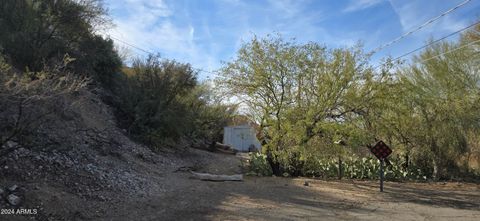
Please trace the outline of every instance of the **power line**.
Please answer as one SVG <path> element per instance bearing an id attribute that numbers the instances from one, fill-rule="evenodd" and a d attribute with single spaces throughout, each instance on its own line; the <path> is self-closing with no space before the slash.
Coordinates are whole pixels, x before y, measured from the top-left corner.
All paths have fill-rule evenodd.
<path id="1" fill-rule="evenodd" d="M 444 55 L 461 49 L 469 46 L 478 42 L 480 42 L 480 39 L 469 43 L 453 49 L 442 53 L 432 57 L 425 59 L 424 59 L 419 62 L 425 62 L 438 57 Z"/>
<path id="2" fill-rule="evenodd" d="M 218 76 L 218 74 L 214 73 L 216 72 L 206 70 L 199 68 L 193 68 L 201 72 L 202 72 L 208 73 L 215 76 Z"/>
<path id="3" fill-rule="evenodd" d="M 391 41 L 376 48 L 371 52 L 372 54 L 376 53 L 385 48 L 401 40 L 417 31 L 418 31 L 431 24 L 437 20 L 454 11 L 463 6 L 471 1 L 472 0 L 465 0 L 465 1 L 450 9 L 435 17 L 430 19 L 426 22 L 414 29 L 398 37 Z"/>
<path id="4" fill-rule="evenodd" d="M 462 32 L 473 27 L 478 24 L 480 24 L 480 21 L 478 21 L 468 26 L 458 30 L 440 38 L 422 46 L 417 48 L 413 50 L 403 54 L 391 60 L 391 62 L 396 61 L 402 58 L 414 53 L 427 47 L 437 43 L 445 39 Z M 373 68 L 374 70 L 383 65 L 387 63 L 385 62 L 383 63 L 378 65 Z"/>
<path id="5" fill-rule="evenodd" d="M 148 50 L 144 49 L 133 44 L 127 42 L 111 35 L 110 34 L 106 34 L 109 35 L 107 36 L 118 41 L 126 45 L 141 51 L 148 54 L 153 54 L 155 53 Z"/>
<path id="6" fill-rule="evenodd" d="M 445 55 L 453 52 L 464 48 L 476 43 L 480 42 L 480 38 L 479 40 L 474 41 L 455 48 L 439 54 L 425 59 L 420 60 L 419 62 L 424 62 L 434 59 L 443 55 Z"/>
<path id="7" fill-rule="evenodd" d="M 105 34 L 109 37 L 122 43 L 133 48 L 148 54 L 154 54 L 154 52 L 152 52 L 146 49 L 144 49 L 140 47 L 125 41 L 119 38 L 113 36 L 107 33 L 103 33 Z M 191 67 L 195 70 L 200 71 L 198 72 L 203 72 L 211 74 L 216 76 L 217 74 L 211 71 L 209 71 L 202 69 L 198 68 L 195 68 Z"/>

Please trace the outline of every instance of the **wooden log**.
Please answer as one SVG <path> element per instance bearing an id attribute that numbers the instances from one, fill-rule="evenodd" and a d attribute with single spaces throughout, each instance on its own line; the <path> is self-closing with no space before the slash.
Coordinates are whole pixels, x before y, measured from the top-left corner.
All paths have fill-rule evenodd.
<path id="1" fill-rule="evenodd" d="M 216 148 L 226 150 L 232 150 L 233 148 L 231 146 L 217 142 L 216 141 L 215 146 Z"/>
<path id="2" fill-rule="evenodd" d="M 236 150 L 230 146 L 228 145 L 217 142 L 216 141 L 214 145 L 216 150 L 219 151 L 223 153 L 236 154 L 237 152 L 237 150 Z"/>
<path id="3" fill-rule="evenodd" d="M 206 173 L 201 173 L 191 172 L 194 178 L 206 181 L 243 181 L 243 176 L 242 174 L 228 175 L 218 175 Z"/>

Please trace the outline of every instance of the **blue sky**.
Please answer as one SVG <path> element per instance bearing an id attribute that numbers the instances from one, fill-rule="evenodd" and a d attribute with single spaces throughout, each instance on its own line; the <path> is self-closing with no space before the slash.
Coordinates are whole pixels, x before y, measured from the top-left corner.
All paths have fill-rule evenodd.
<path id="1" fill-rule="evenodd" d="M 191 63 L 195 68 L 211 71 L 220 68 L 223 61 L 229 61 L 233 59 L 242 42 L 249 41 L 253 35 L 262 36 L 278 32 L 286 39 L 295 38 L 298 43 L 314 41 L 329 47 L 349 47 L 361 41 L 367 51 L 386 43 L 420 25 L 426 21 L 459 4 L 465 0 L 105 0 L 106 5 L 116 26 L 107 32 L 112 36 L 153 52 L 160 53 L 163 57 Z M 372 59 L 373 64 L 381 58 L 390 55 L 394 57 L 421 46 L 430 38 L 436 39 L 467 26 L 480 18 L 480 0 L 472 0 L 467 4 L 400 42 L 377 53 Z M 137 49 L 130 49 L 132 55 L 143 55 Z M 211 74 L 202 71 L 200 78 L 205 79 Z M 126 47 L 123 43 L 116 41 L 118 45 Z"/>

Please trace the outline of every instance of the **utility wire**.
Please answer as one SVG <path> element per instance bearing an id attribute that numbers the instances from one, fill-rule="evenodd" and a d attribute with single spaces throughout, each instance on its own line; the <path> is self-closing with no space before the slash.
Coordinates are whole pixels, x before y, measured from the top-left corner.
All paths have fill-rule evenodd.
<path id="1" fill-rule="evenodd" d="M 125 41 L 119 38 L 113 36 L 107 33 L 103 33 L 105 34 L 109 37 L 122 43 L 128 46 L 143 52 L 149 54 L 154 54 L 154 53 L 146 49 L 144 49 L 140 47 Z M 191 67 L 195 70 L 200 71 L 198 72 L 203 72 L 211 74 L 217 76 L 217 74 L 211 71 L 208 71 L 203 69 L 197 68 L 195 68 Z"/>
<path id="2" fill-rule="evenodd" d="M 441 41 L 452 36 L 462 32 L 473 27 L 478 24 L 480 24 L 480 21 L 478 21 L 468 26 L 458 30 L 440 38 L 422 46 L 417 48 L 413 50 L 403 54 L 391 60 L 391 63 L 400 59 L 416 52 Z M 373 68 L 373 70 L 374 70 L 387 63 L 385 62 L 383 63 L 378 65 Z"/>
<path id="3" fill-rule="evenodd" d="M 434 59 L 443 55 L 445 55 L 453 52 L 464 48 L 474 44 L 480 42 L 480 38 L 479 40 L 474 41 L 455 48 L 439 54 L 425 59 L 420 60 L 419 62 L 424 62 Z"/>
<path id="4" fill-rule="evenodd" d="M 389 42 L 378 47 L 371 51 L 371 55 L 372 54 L 376 53 L 389 46 L 401 40 L 417 31 L 418 31 L 431 24 L 437 20 L 454 11 L 463 6 L 471 1 L 472 0 L 466 0 L 454 7 L 431 19 L 414 29 L 400 36 Z"/>
<path id="5" fill-rule="evenodd" d="M 430 60 L 441 56 L 447 54 L 461 49 L 469 46 L 476 43 L 480 42 L 480 39 L 469 43 L 455 48 L 450 50 L 437 55 L 426 59 L 421 60 L 420 62 L 425 62 Z"/>
<path id="6" fill-rule="evenodd" d="M 196 70 L 207 73 L 211 74 L 215 76 L 218 76 L 218 74 L 214 73 L 216 72 L 206 70 L 199 68 L 195 68 Z"/>
<path id="7" fill-rule="evenodd" d="M 111 35 L 109 34 L 107 34 L 107 36 L 124 44 L 138 50 L 148 54 L 154 54 L 154 53 L 150 51 L 137 46 L 133 44 L 127 42 Z"/>
<path id="8" fill-rule="evenodd" d="M 378 47 L 372 51 L 372 54 L 377 52 L 401 40 L 409 35 L 413 34 L 414 32 L 418 31 L 446 15 L 452 12 L 470 2 L 472 0 L 466 0 L 458 5 L 431 19 L 414 29 L 408 32 L 385 44 Z M 391 61 L 395 61 L 418 51 L 436 43 L 454 35 L 464 31 L 480 23 L 480 21 L 458 30 L 443 37 L 413 50 L 395 58 Z M 148 54 L 155 54 L 148 50 L 135 45 L 118 38 L 107 33 L 104 33 L 109 37 L 122 43 L 133 48 Z M 455 49 L 422 61 L 423 62 L 434 58 L 460 49 L 468 46 L 479 41 L 478 40 L 465 45 L 464 45 Z M 193 68 L 199 71 L 208 73 L 214 75 L 218 75 L 213 72 L 198 68 Z M 373 68 L 374 70 L 386 63 L 383 63 Z"/>

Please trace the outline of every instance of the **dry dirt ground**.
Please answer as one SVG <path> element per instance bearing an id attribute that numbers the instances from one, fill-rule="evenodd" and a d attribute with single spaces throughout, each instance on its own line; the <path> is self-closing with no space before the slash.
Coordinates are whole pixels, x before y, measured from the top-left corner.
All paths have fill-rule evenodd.
<path id="1" fill-rule="evenodd" d="M 174 179 L 177 185 L 176 189 L 138 207 L 124 209 L 128 211 L 137 210 L 138 217 L 147 220 L 301 220 L 457 220 L 480 220 L 480 185 L 476 184 L 452 183 L 397 183 L 389 182 L 385 183 L 385 193 L 379 193 L 377 182 L 355 181 L 327 181 L 297 178 L 297 179 L 273 177 L 246 177 L 245 182 L 212 182 L 189 179 L 189 174 L 179 174 Z M 309 186 L 304 186 L 305 181 L 309 182 Z"/>
<path id="2" fill-rule="evenodd" d="M 149 177 L 150 182 L 156 184 L 136 195 L 111 192 L 102 192 L 109 200 L 85 200 L 51 185 L 38 187 L 25 196 L 31 206 L 41 203 L 44 208 L 40 213 L 49 213 L 49 216 L 16 216 L 0 215 L 0 220 L 162 220 L 389 220 L 480 220 L 480 185 L 461 183 L 403 183 L 385 182 L 385 193 L 379 193 L 377 183 L 369 181 L 325 181 L 302 178 L 258 177 L 245 177 L 245 182 L 212 182 L 193 179 L 187 170 L 191 168 L 197 171 L 221 174 L 233 174 L 241 172 L 241 163 L 238 156 L 211 153 L 192 149 L 188 154 L 183 155 L 174 166 L 146 164 L 144 168 L 138 167 L 137 172 Z M 25 184 L 25 189 L 32 189 L 29 184 Z M 304 186 L 305 181 L 309 182 L 309 186 Z"/>

